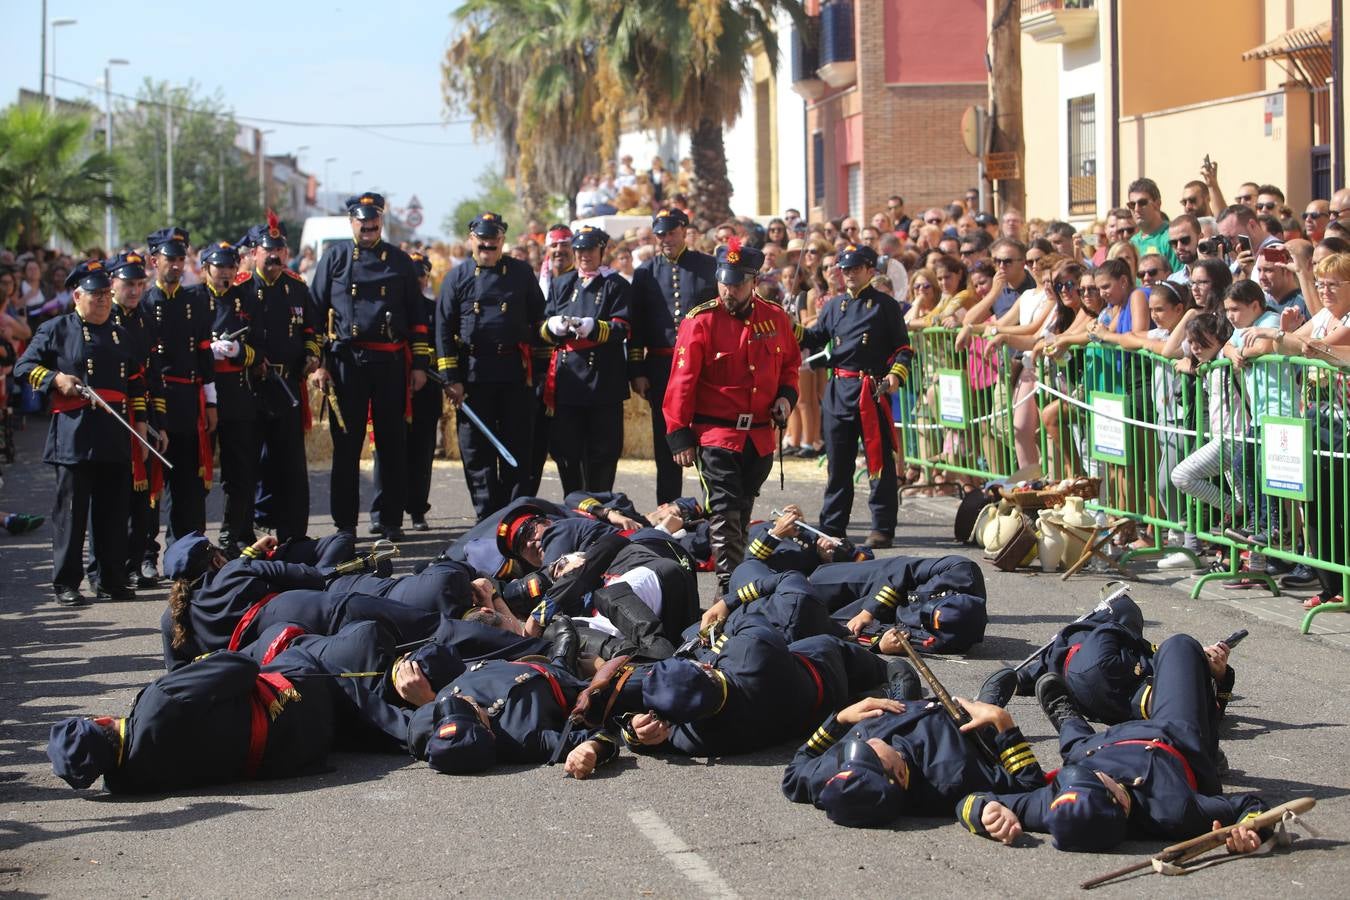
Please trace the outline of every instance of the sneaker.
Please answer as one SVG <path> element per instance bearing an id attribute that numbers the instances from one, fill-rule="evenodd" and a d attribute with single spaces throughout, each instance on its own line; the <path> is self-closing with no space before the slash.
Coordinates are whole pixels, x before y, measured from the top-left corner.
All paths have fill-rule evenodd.
<path id="1" fill-rule="evenodd" d="M 1014 695 L 1017 687 L 1017 672 L 1011 668 L 1005 667 L 993 673 L 983 684 L 977 697 L 979 701 L 989 703 L 1001 707 L 1005 707 Z"/>
<path id="2" fill-rule="evenodd" d="M 1264 570 L 1266 574 L 1275 577 L 1283 576 L 1291 572 L 1294 568 L 1294 564 L 1282 559 L 1268 558 Z"/>
<path id="3" fill-rule="evenodd" d="M 1309 610 L 1316 608 L 1326 603 L 1344 603 L 1344 598 L 1340 595 L 1331 595 L 1324 593 L 1320 593 L 1302 602 L 1303 608 Z"/>
<path id="4" fill-rule="evenodd" d="M 1281 587 L 1291 589 L 1303 589 L 1317 586 L 1321 583 L 1316 572 L 1307 565 L 1301 563 L 1294 566 L 1292 570 L 1278 580 Z"/>
<path id="5" fill-rule="evenodd" d="M 1038 702 L 1057 733 L 1061 731 L 1065 720 L 1083 717 L 1073 701 L 1065 680 L 1056 673 L 1050 672 L 1040 677 L 1036 682 L 1035 691 Z"/>
<path id="6" fill-rule="evenodd" d="M 1196 568 L 1196 563 L 1193 557 L 1186 553 L 1178 552 L 1174 552 L 1162 557 L 1156 562 L 1157 568 L 1167 570 L 1173 569 Z"/>
<path id="7" fill-rule="evenodd" d="M 903 701 L 920 699 L 922 692 L 919 677 L 909 662 L 902 659 L 892 659 L 887 661 L 888 681 L 886 691 L 886 698 Z"/>
<path id="8" fill-rule="evenodd" d="M 36 530 L 45 522 L 45 517 L 38 515 L 19 514 L 15 513 L 4 517 L 2 527 L 12 535 L 17 535 Z"/>

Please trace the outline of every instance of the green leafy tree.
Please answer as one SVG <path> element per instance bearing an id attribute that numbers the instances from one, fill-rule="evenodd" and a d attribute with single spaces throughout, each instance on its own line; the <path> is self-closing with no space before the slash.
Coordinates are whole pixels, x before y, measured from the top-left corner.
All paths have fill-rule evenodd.
<path id="1" fill-rule="evenodd" d="M 196 245 L 213 240 L 237 240 L 251 224 L 261 220 L 265 212 L 258 207 L 255 160 L 234 146 L 240 129 L 219 93 L 210 97 L 199 96 L 195 86 L 176 88 L 164 83 L 147 80 L 138 92 L 136 102 L 124 104 L 115 114 L 115 148 L 122 159 L 122 175 L 115 185 L 129 200 L 119 225 L 124 240 L 137 244 L 152 231 L 170 225 L 186 227 Z M 166 118 L 171 114 L 174 137 L 174 214 L 170 222 L 167 207 Z"/>
<path id="2" fill-rule="evenodd" d="M 106 183 L 116 168 L 115 162 L 91 139 L 91 115 L 63 113 L 50 114 L 38 103 L 9 106 L 0 115 L 0 239 L 5 245 L 24 247 L 44 245 L 52 232 L 78 246 L 86 246 L 100 233 L 106 201 Z M 113 203 L 120 206 L 120 194 L 114 192 Z"/>
<path id="3" fill-rule="evenodd" d="M 496 212 L 505 218 L 509 225 L 508 236 L 522 233 L 525 220 L 518 198 L 501 174 L 493 171 L 482 172 L 475 182 L 478 189 L 476 194 L 459 202 L 442 222 L 442 232 L 452 235 L 463 235 L 467 233 L 468 223 L 480 213 L 486 211 Z"/>

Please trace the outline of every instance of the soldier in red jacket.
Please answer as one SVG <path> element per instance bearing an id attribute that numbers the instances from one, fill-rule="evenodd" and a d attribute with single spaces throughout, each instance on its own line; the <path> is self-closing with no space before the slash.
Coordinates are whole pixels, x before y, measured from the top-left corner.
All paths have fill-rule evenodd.
<path id="1" fill-rule="evenodd" d="M 695 465 L 704 487 L 720 596 L 724 594 L 733 569 L 743 560 L 753 502 L 770 471 L 775 440 L 774 424 L 785 422 L 797 400 L 800 356 L 791 321 L 781 308 L 754 295 L 755 280 L 764 260 L 762 252 L 733 241 L 718 250 L 716 275 L 718 299 L 693 308 L 679 327 L 669 385 L 663 405 L 672 456 L 682 466 Z"/>

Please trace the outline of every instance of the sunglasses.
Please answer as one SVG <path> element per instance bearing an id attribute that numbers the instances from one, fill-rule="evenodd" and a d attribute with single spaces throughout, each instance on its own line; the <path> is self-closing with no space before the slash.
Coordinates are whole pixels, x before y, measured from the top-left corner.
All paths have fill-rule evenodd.
<path id="1" fill-rule="evenodd" d="M 1117 237 L 1124 236 L 1129 236 L 1134 234 L 1137 229 L 1133 226 L 1120 226 L 1115 229 L 1114 233 Z"/>
<path id="2" fill-rule="evenodd" d="M 968 257 L 976 255 L 979 251 L 972 249 L 961 249 L 959 252 L 961 257 Z"/>
<path id="3" fill-rule="evenodd" d="M 1301 215 L 1304 220 L 1314 219 L 1313 220 L 1322 218 L 1328 216 L 1328 213 L 1318 212 L 1306 212 Z"/>
<path id="4" fill-rule="evenodd" d="M 1272 211 L 1277 208 L 1278 204 L 1274 202 L 1267 202 L 1263 203 L 1259 202 L 1255 205 L 1257 210 Z"/>
<path id="5" fill-rule="evenodd" d="M 1002 258 L 996 257 L 992 259 L 996 266 L 1012 265 L 1012 264 L 1023 261 L 1024 257 L 1006 257 Z"/>
<path id="6" fill-rule="evenodd" d="M 1086 295 L 1091 296 L 1100 295 L 1100 289 L 1094 285 L 1090 285 L 1081 288 L 1081 292 Z"/>
<path id="7" fill-rule="evenodd" d="M 1183 246 L 1189 246 L 1192 242 L 1192 237 L 1188 235 L 1179 238 L 1169 239 L 1169 245 L 1173 247 Z"/>
<path id="8" fill-rule="evenodd" d="M 1161 278 L 1164 274 L 1161 269 L 1153 268 L 1148 269 L 1142 269 L 1139 271 L 1140 277 Z"/>
<path id="9" fill-rule="evenodd" d="M 1147 198 L 1139 198 L 1141 199 L 1127 201 L 1125 205 L 1128 208 L 1132 210 L 1138 208 L 1144 208 L 1148 206 L 1151 201 Z"/>
<path id="10" fill-rule="evenodd" d="M 1070 292 L 1078 289 L 1078 285 L 1072 281 L 1064 281 L 1062 282 L 1055 282 L 1053 286 L 1056 292 L 1061 294 Z"/>
<path id="11" fill-rule="evenodd" d="M 942 220 L 934 218 L 924 219 L 925 224 L 932 225 L 940 225 Z"/>

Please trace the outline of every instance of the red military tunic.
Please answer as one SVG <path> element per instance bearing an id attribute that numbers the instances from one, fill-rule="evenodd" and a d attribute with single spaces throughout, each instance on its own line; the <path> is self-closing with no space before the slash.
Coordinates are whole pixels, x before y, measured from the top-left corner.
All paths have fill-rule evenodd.
<path id="1" fill-rule="evenodd" d="M 676 453 L 693 446 L 721 447 L 738 453 L 744 449 L 747 436 L 760 456 L 772 454 L 775 441 L 770 412 L 773 403 L 780 395 L 796 405 L 801 357 L 789 316 L 779 307 L 755 295 L 746 320 L 730 315 L 717 299 L 693 308 L 679 327 L 669 385 L 663 405 L 671 450 Z"/>

